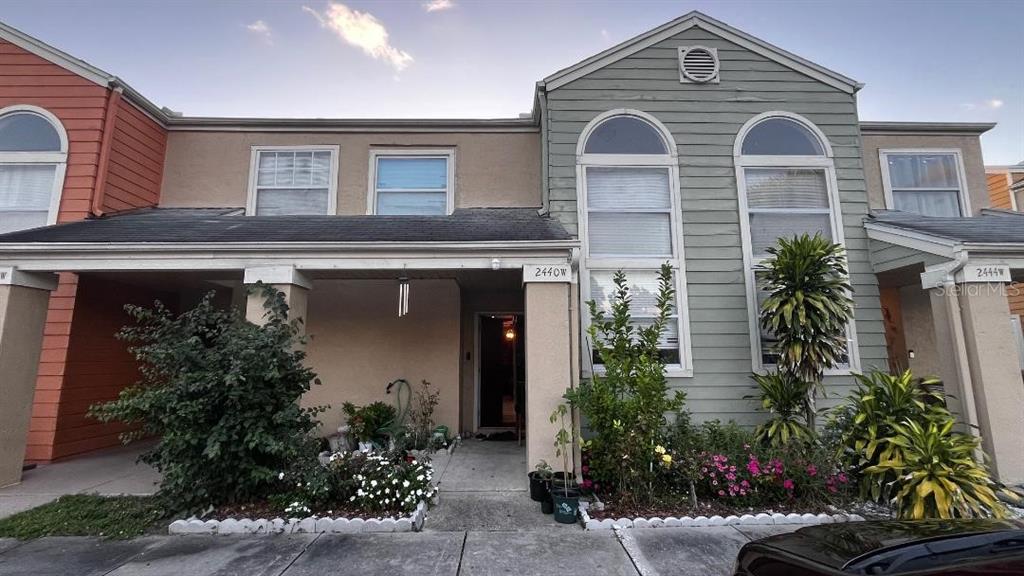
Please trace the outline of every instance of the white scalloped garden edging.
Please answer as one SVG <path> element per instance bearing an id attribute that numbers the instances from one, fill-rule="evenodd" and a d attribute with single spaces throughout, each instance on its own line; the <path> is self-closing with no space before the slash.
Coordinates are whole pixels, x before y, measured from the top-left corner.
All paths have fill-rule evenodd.
<path id="1" fill-rule="evenodd" d="M 626 518 L 597 520 L 590 518 L 585 507 L 580 507 L 581 522 L 586 530 L 608 530 L 616 528 L 635 528 L 639 529 L 669 527 L 698 527 L 740 525 L 745 526 L 770 525 L 806 525 L 860 521 L 865 519 L 857 514 L 802 514 L 760 513 L 755 515 L 747 514 L 740 516 L 732 515 L 725 517 L 719 515 L 691 517 L 687 516 L 679 518 L 671 517 L 636 518 L 632 519 Z"/>
<path id="2" fill-rule="evenodd" d="M 313 533 L 417 532 L 422 529 L 427 511 L 427 502 L 421 501 L 410 517 L 381 519 L 308 517 L 301 519 L 295 518 L 287 520 L 281 518 L 267 519 L 250 519 L 200 520 L 194 517 L 187 520 L 176 520 L 169 525 L 168 530 L 169 534 L 248 534 Z"/>

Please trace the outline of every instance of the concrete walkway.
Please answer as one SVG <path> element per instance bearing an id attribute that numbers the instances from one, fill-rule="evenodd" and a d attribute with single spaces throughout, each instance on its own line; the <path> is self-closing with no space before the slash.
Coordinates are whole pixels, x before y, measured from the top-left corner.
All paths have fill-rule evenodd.
<path id="1" fill-rule="evenodd" d="M 575 530 L 431 532 L 395 534 L 232 536 L 154 536 L 127 541 L 113 541 L 88 538 L 48 538 L 27 542 L 0 539 L 0 576 L 43 574 L 51 576 L 228 576 L 397 575 L 474 576 L 556 574 L 560 576 L 609 575 L 632 576 L 729 576 L 737 550 L 749 539 L 794 528 L 780 527 L 756 530 L 727 527 L 710 527 L 588 532 Z"/>
<path id="2" fill-rule="evenodd" d="M 49 464 L 43 464 L 31 470 L 25 471 L 21 484 L 0 488 L 0 518 L 46 503 L 66 494 L 87 493 L 98 493 L 104 495 L 116 495 L 123 494 L 144 495 L 154 493 L 160 478 L 159 474 L 147 465 L 136 462 L 138 455 L 147 448 L 147 444 L 133 444 Z"/>

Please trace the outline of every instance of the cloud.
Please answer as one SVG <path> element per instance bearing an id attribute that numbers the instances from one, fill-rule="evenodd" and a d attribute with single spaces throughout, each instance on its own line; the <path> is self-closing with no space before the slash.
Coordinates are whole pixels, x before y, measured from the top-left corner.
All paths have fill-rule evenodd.
<path id="1" fill-rule="evenodd" d="M 400 72 L 410 65 L 414 60 L 410 54 L 391 45 L 388 31 L 380 21 L 370 13 L 354 10 L 341 3 L 329 2 L 325 12 L 321 13 L 307 6 L 302 6 L 303 10 L 313 15 L 322 26 L 334 32 L 345 42 L 360 49 L 373 58 L 384 61 Z"/>
<path id="2" fill-rule="evenodd" d="M 1000 108 L 1004 105 L 1004 101 L 1000 99 L 990 99 L 985 103 L 988 108 L 992 109 L 996 109 Z"/>
<path id="3" fill-rule="evenodd" d="M 996 110 L 1002 108 L 1005 103 L 1002 99 L 995 98 L 984 101 L 980 103 L 969 102 L 963 103 L 960 105 L 964 110 L 971 111 L 982 109 Z"/>
<path id="4" fill-rule="evenodd" d="M 269 25 L 264 20 L 257 20 L 245 26 L 247 30 L 261 37 L 268 42 L 271 42 L 272 35 L 272 31 Z"/>
<path id="5" fill-rule="evenodd" d="M 428 12 L 444 11 L 452 9 L 456 7 L 454 0 L 430 0 L 422 4 L 423 8 Z"/>

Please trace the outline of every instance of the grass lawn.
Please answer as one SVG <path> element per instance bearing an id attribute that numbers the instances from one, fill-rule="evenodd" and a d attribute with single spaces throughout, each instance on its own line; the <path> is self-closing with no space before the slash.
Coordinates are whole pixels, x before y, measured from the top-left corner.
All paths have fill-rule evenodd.
<path id="1" fill-rule="evenodd" d="M 11 537 L 21 539 L 29 539 L 50 536 L 97 536 L 118 539 L 126 539 L 157 531 L 165 531 L 169 515 L 153 496 L 105 496 L 81 494 L 64 496 L 54 501 L 0 520 L 0 537 Z"/>

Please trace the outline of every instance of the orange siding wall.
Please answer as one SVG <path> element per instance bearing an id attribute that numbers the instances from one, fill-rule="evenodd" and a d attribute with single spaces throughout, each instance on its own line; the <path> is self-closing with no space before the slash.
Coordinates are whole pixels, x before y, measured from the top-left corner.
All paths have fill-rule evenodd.
<path id="1" fill-rule="evenodd" d="M 90 334 L 90 320 L 79 307 L 80 283 L 76 274 L 62 273 L 57 291 L 51 293 L 26 455 L 28 461 L 44 461 L 81 451 L 92 445 L 110 445 L 109 439 L 98 440 L 94 429 L 82 428 L 82 406 L 109 397 L 110 390 L 91 387 L 98 375 L 89 373 L 88 354 L 78 350 L 88 350 L 89 340 L 102 333 Z M 112 91 L 5 41 L 0 40 L 0 108 L 20 104 L 34 105 L 48 110 L 59 119 L 68 135 L 69 147 L 66 175 L 57 220 L 63 223 L 89 217 L 97 183 L 108 100 Z M 163 128 L 128 102 L 121 101 L 118 107 L 102 206 L 108 212 L 157 204 L 167 135 Z M 115 374 L 108 381 L 112 386 L 125 384 L 124 374 Z M 72 339 L 72 332 L 84 334 L 81 338 Z"/>
<path id="2" fill-rule="evenodd" d="M 986 176 L 989 195 L 992 208 L 1012 210 L 1012 202 L 1009 191 L 1010 185 L 1010 178 L 1008 174 L 1002 173 L 989 173 Z"/>
<path id="3" fill-rule="evenodd" d="M 154 205 L 158 202 L 167 140 L 166 130 L 130 103 L 121 100 L 118 105 L 103 201 L 103 209 L 110 212 Z"/>

